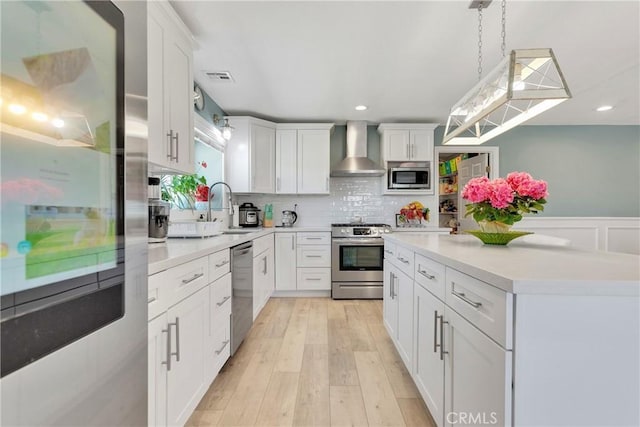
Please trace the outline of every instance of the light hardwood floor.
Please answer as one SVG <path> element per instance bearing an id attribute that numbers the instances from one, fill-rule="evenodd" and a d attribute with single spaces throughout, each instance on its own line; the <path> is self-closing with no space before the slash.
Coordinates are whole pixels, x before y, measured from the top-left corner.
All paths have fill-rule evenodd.
<path id="1" fill-rule="evenodd" d="M 407 426 L 436 427 L 382 323 L 382 300 L 333 300 L 326 298 L 271 298 L 255 322 L 243 344 L 223 368 L 188 422 L 188 426 Z"/>

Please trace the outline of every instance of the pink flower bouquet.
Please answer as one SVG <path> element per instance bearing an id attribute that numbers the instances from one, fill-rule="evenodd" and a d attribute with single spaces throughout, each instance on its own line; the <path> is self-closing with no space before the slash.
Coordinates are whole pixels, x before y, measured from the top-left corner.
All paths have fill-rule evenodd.
<path id="1" fill-rule="evenodd" d="M 527 172 L 510 172 L 505 179 L 499 178 L 491 180 L 485 177 L 473 178 L 467 183 L 462 191 L 462 197 L 472 202 L 466 205 L 466 216 L 473 215 L 474 220 L 479 223 L 488 222 L 496 222 L 510 226 L 521 220 L 524 213 L 531 213 L 536 214 L 544 209 L 545 198 L 548 194 L 546 181 L 540 180 L 535 180 Z"/>

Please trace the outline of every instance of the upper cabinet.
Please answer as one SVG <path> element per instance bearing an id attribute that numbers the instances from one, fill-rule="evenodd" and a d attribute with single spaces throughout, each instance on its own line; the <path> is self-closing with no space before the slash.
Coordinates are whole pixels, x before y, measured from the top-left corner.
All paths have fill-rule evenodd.
<path id="1" fill-rule="evenodd" d="M 148 153 L 151 172 L 164 172 L 190 174 L 194 173 L 193 104 L 193 58 L 192 35 L 167 1 L 148 2 L 147 34 L 148 38 L 147 58 L 148 62 Z"/>
<path id="2" fill-rule="evenodd" d="M 247 116 L 228 116 L 229 124 L 235 129 L 226 147 L 225 156 L 225 180 L 235 193 L 275 193 L 275 123 Z"/>
<path id="3" fill-rule="evenodd" d="M 433 160 L 434 146 L 434 138 L 433 133 L 438 124 L 390 124 L 384 123 L 377 127 L 382 136 L 381 141 L 381 156 L 384 162 L 393 161 L 409 161 L 424 162 Z"/>
<path id="4" fill-rule="evenodd" d="M 301 124 L 303 123 L 289 124 L 277 124 L 276 137 L 276 193 L 285 194 L 329 194 L 330 158 L 330 135 L 334 125 L 330 123 Z"/>

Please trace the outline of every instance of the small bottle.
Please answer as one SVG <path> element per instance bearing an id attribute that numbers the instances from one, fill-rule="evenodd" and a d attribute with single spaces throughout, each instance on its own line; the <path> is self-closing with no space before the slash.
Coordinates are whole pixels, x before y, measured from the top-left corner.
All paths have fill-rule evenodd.
<path id="1" fill-rule="evenodd" d="M 272 205 L 270 204 L 266 204 L 265 207 L 264 211 L 264 215 L 263 226 L 266 228 L 274 227 L 273 226 Z"/>

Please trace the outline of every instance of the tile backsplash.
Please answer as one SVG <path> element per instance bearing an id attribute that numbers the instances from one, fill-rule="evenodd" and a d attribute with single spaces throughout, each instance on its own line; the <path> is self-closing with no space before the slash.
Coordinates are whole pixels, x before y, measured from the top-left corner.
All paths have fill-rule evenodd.
<path id="1" fill-rule="evenodd" d="M 293 210 L 296 203 L 298 216 L 297 226 L 327 226 L 332 223 L 351 222 L 357 217 L 361 217 L 364 222 L 395 224 L 395 214 L 406 204 L 414 200 L 418 200 L 431 209 L 432 217 L 428 225 L 437 226 L 437 219 L 433 215 L 436 203 L 434 196 L 396 195 L 382 195 L 383 189 L 382 179 L 373 177 L 364 177 L 360 178 L 330 178 L 330 195 L 298 195 L 246 194 L 236 196 L 237 203 L 251 202 L 263 211 L 266 203 L 272 203 L 274 215 L 273 221 L 276 225 L 281 223 L 281 210 Z"/>

